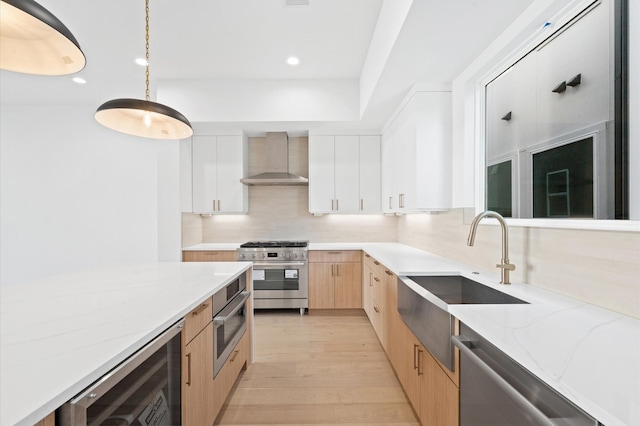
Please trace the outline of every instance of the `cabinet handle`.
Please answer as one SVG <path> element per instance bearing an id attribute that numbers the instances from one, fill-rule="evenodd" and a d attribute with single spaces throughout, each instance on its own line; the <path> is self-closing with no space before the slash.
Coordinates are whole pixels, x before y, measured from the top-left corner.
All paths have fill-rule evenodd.
<path id="1" fill-rule="evenodd" d="M 389 199 L 389 209 L 392 209 L 392 198 L 394 198 L 390 196 Z"/>
<path id="2" fill-rule="evenodd" d="M 512 113 L 510 110 L 508 113 L 501 118 L 501 120 L 508 121 L 510 121 L 512 117 Z"/>
<path id="3" fill-rule="evenodd" d="M 216 211 L 216 200 L 213 200 L 212 205 L 213 203 L 212 210 L 215 211 Z"/>
<path id="4" fill-rule="evenodd" d="M 381 312 L 380 311 L 378 307 L 376 306 L 374 306 L 374 311 L 377 313 Z"/>
<path id="5" fill-rule="evenodd" d="M 343 253 L 340 251 L 330 251 L 326 253 L 329 253 L 327 254 L 334 255 L 340 255 Z"/>
<path id="6" fill-rule="evenodd" d="M 552 92 L 557 93 L 562 93 L 566 91 L 566 87 L 567 87 L 566 81 L 563 81 L 552 90 Z"/>
<path id="7" fill-rule="evenodd" d="M 423 374 L 422 365 L 421 361 L 423 352 L 422 350 L 418 349 L 418 359 L 417 366 L 418 376 L 424 375 Z"/>
<path id="8" fill-rule="evenodd" d="M 405 207 L 404 204 L 404 194 L 400 193 L 402 194 L 399 194 L 399 208 L 403 208 Z"/>
<path id="9" fill-rule="evenodd" d="M 390 276 L 391 276 L 394 274 L 388 270 L 385 270 L 385 273 Z"/>
<path id="10" fill-rule="evenodd" d="M 376 265 L 380 265 L 380 263 L 376 260 L 374 260 L 374 264 Z"/>
<path id="11" fill-rule="evenodd" d="M 203 304 L 199 306 L 196 310 L 192 312 L 192 315 L 196 316 L 209 306 L 209 304 L 207 303 L 203 303 Z"/>
<path id="12" fill-rule="evenodd" d="M 334 273 L 334 268 L 335 264 L 331 264 L 331 275 L 332 277 L 335 276 Z"/>
<path id="13" fill-rule="evenodd" d="M 374 277 L 374 279 L 376 282 L 380 282 L 380 279 L 378 277 Z"/>
<path id="14" fill-rule="evenodd" d="M 365 257 L 370 258 L 371 256 L 367 254 L 365 254 Z"/>
<path id="15" fill-rule="evenodd" d="M 416 344 L 414 344 L 413 356 L 414 360 L 414 370 L 417 370 L 418 368 L 418 363 L 417 359 L 418 359 L 417 355 L 418 349 L 418 345 Z"/>
<path id="16" fill-rule="evenodd" d="M 336 264 L 336 276 L 340 276 L 339 271 L 339 264 Z"/>
<path id="17" fill-rule="evenodd" d="M 370 275 L 369 284 L 371 286 L 373 286 L 373 273 L 371 272 L 368 274 Z"/>
<path id="18" fill-rule="evenodd" d="M 239 352 L 239 350 L 235 350 L 233 353 L 233 354 L 229 360 L 230 362 L 234 362 Z"/>
<path id="19" fill-rule="evenodd" d="M 220 200 L 217 200 L 217 210 L 219 211 L 221 210 L 220 205 Z"/>
<path id="20" fill-rule="evenodd" d="M 581 74 L 582 73 L 578 74 L 572 78 L 567 82 L 567 85 L 571 87 L 575 87 L 581 84 Z"/>
<path id="21" fill-rule="evenodd" d="M 186 384 L 187 386 L 191 386 L 191 353 L 189 353 L 186 355 L 187 359 L 187 377 Z"/>
<path id="22" fill-rule="evenodd" d="M 336 211 L 339 211 L 339 201 L 340 200 L 336 199 Z"/>

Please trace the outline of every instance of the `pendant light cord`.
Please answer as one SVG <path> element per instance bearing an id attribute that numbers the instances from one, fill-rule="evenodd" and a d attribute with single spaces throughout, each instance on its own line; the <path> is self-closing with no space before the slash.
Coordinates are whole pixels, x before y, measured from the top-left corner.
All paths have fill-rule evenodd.
<path id="1" fill-rule="evenodd" d="M 146 67 L 145 80 L 146 84 L 146 88 L 145 97 L 147 101 L 150 101 L 149 81 L 149 0 L 145 0 L 145 10 L 146 20 L 145 35 Z"/>

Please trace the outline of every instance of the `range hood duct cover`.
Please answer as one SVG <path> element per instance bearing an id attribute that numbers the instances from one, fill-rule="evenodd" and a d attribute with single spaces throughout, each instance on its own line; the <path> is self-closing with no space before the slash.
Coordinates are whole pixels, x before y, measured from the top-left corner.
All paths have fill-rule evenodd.
<path id="1" fill-rule="evenodd" d="M 246 185 L 261 185 L 265 186 L 270 185 L 308 185 L 308 179 L 288 172 L 288 137 L 286 132 L 270 132 L 266 134 L 266 172 L 246 178 L 240 179 L 240 182 Z"/>

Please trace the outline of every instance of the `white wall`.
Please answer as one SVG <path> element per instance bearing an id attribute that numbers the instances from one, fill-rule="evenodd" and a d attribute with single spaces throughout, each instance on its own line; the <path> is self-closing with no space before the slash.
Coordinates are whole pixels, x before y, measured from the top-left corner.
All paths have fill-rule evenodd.
<path id="1" fill-rule="evenodd" d="M 93 118 L 95 106 L 12 106 L 2 105 L 0 126 L 0 285 L 12 285 L 49 275 L 95 265 L 126 261 L 155 261 L 158 257 L 158 195 L 157 142 L 120 134 L 102 127 Z"/>

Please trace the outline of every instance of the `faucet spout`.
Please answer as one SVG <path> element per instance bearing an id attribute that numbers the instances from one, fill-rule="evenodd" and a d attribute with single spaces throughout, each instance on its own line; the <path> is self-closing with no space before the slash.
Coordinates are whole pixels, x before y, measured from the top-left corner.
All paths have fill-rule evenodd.
<path id="1" fill-rule="evenodd" d="M 515 265 L 509 263 L 508 254 L 508 228 L 503 216 L 496 212 L 488 210 L 477 215 L 472 221 L 470 231 L 467 242 L 467 246 L 473 246 L 478 225 L 483 218 L 490 217 L 497 219 L 500 224 L 502 233 L 502 256 L 501 263 L 495 266 L 501 269 L 501 284 L 510 285 L 510 279 L 509 272 L 515 270 Z"/>

